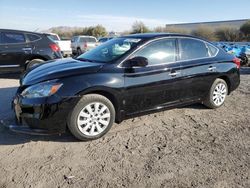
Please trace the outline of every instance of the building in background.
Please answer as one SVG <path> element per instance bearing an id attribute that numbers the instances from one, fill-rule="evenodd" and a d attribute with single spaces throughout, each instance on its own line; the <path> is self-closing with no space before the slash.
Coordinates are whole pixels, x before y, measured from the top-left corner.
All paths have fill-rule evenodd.
<path id="1" fill-rule="evenodd" d="M 224 27 L 236 29 L 240 29 L 240 28 L 243 24 L 249 20 L 250 19 L 242 19 L 240 20 L 234 20 L 222 21 L 204 22 L 190 23 L 172 24 L 166 24 L 166 28 L 172 28 L 189 31 L 190 32 L 197 29 L 197 28 L 202 27 L 209 27 L 214 30 L 218 29 L 219 28 Z"/>

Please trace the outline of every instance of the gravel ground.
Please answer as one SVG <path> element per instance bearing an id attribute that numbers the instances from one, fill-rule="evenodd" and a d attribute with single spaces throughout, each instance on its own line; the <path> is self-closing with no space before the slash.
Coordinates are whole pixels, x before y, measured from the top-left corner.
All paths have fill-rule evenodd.
<path id="1" fill-rule="evenodd" d="M 215 110 L 207 109 L 201 105 L 194 105 L 153 114 L 125 121 L 119 125 L 115 124 L 110 132 L 104 137 L 98 140 L 90 142 L 78 142 L 69 134 L 58 136 L 32 136 L 13 133 L 0 125 L 0 187 L 33 187 L 37 188 L 44 187 L 150 187 L 212 187 L 219 188 L 250 187 L 250 73 L 249 69 L 245 69 L 241 78 L 241 86 L 229 96 L 224 106 Z M 12 115 L 9 104 L 18 83 L 17 79 L 0 79 L 0 119 L 14 120 Z"/>

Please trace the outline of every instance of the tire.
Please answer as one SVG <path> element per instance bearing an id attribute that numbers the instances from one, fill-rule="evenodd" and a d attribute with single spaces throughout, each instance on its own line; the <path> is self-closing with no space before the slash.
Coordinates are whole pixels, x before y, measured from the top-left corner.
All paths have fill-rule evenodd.
<path id="1" fill-rule="evenodd" d="M 212 85 L 208 94 L 206 98 L 203 102 L 203 104 L 209 108 L 214 109 L 221 107 L 224 103 L 227 95 L 228 93 L 228 86 L 226 82 L 222 79 L 217 78 Z"/>
<path id="2" fill-rule="evenodd" d="M 79 47 L 77 50 L 77 56 L 80 56 L 82 53 L 81 49 Z"/>
<path id="3" fill-rule="evenodd" d="M 103 136 L 109 131 L 113 124 L 115 120 L 115 109 L 113 105 L 110 100 L 105 97 L 101 95 L 95 94 L 88 94 L 83 96 L 74 108 L 68 118 L 68 127 L 71 133 L 78 139 L 84 141 L 94 140 L 99 138 Z M 98 108 L 96 108 L 98 103 L 99 104 Z M 102 110 L 105 109 L 104 111 Z"/>
<path id="4" fill-rule="evenodd" d="M 36 65 L 40 64 L 44 62 L 44 60 L 40 59 L 34 59 L 32 60 L 27 64 L 26 69 L 27 70 L 31 68 Z"/>

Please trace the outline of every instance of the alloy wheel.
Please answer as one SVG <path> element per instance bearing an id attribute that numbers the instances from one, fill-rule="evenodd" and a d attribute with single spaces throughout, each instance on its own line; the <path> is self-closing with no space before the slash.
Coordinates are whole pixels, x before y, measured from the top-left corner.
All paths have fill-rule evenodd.
<path id="1" fill-rule="evenodd" d="M 104 104 L 100 102 L 93 102 L 95 103 L 91 103 L 85 106 L 80 112 L 77 119 L 77 125 L 82 134 L 92 137 L 90 136 L 96 136 L 102 133 L 108 126 L 110 122 L 111 114 L 109 108 Z"/>
<path id="2" fill-rule="evenodd" d="M 213 101 L 216 106 L 220 106 L 224 103 L 227 93 L 227 88 L 225 84 L 223 83 L 218 83 L 215 88 L 213 92 Z"/>

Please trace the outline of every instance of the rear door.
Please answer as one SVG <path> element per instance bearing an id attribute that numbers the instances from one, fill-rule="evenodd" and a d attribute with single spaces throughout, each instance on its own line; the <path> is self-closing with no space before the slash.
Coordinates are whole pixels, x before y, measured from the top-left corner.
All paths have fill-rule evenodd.
<path id="1" fill-rule="evenodd" d="M 125 94 L 125 108 L 128 116 L 138 113 L 143 112 L 154 109 L 159 109 L 166 106 L 173 105 L 180 102 L 180 93 L 182 89 L 181 81 L 180 74 L 181 76 L 180 63 L 176 61 L 176 39 L 161 39 L 156 41 L 155 41 L 148 44 L 130 57 L 131 58 L 135 57 L 140 56 L 147 58 L 149 63 L 147 67 L 134 67 L 125 69 L 125 85 L 126 89 Z"/>
<path id="2" fill-rule="evenodd" d="M 184 91 L 182 94 L 182 100 L 196 100 L 206 95 L 210 88 L 210 87 L 218 73 L 216 69 L 216 61 L 214 57 L 218 54 L 218 49 L 210 44 L 204 41 L 198 39 L 190 38 L 179 38 L 178 40 L 180 55 L 179 53 L 178 61 L 180 62 L 182 69 L 183 87 Z"/>
<path id="3" fill-rule="evenodd" d="M 24 63 L 26 54 L 30 52 L 30 47 L 26 42 L 26 38 L 24 34 L 20 32 L 12 32 L 5 31 L 1 32 L 1 37 L 0 64 L 0 71 L 3 72 L 8 72 L 19 71 L 23 65 Z"/>

